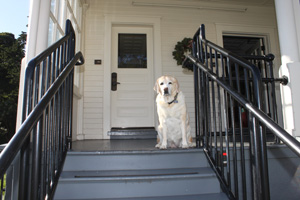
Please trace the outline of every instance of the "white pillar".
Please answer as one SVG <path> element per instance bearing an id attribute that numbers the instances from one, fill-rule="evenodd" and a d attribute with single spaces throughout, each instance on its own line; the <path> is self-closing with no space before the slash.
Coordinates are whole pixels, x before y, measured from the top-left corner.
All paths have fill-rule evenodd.
<path id="1" fill-rule="evenodd" d="M 76 125 L 75 129 L 78 130 L 75 132 L 73 128 L 73 132 L 72 139 L 75 140 L 84 140 L 85 138 L 83 127 L 83 119 L 84 113 L 83 106 L 83 99 L 82 95 L 84 91 L 84 71 L 85 65 L 80 65 L 82 66 L 75 66 L 78 70 L 79 76 L 79 83 L 76 88 L 78 89 L 78 93 L 81 96 L 77 98 L 77 106 L 78 107 L 74 108 L 74 113 L 76 109 L 77 115 L 73 115 L 75 121 L 74 125 Z M 76 49 L 80 50 L 83 54 L 84 56 L 85 54 L 85 41 L 86 27 L 85 29 L 86 23 L 86 14 L 88 7 L 89 9 L 89 4 L 86 3 L 82 3 L 81 7 L 82 11 L 81 18 L 81 26 L 80 24 L 81 30 L 80 37 L 76 37 L 76 41 L 81 40 L 79 43 L 80 43 L 79 49 L 77 44 Z"/>
<path id="2" fill-rule="evenodd" d="M 23 96 L 24 82 L 25 74 L 25 70 L 29 61 L 40 53 L 47 48 L 48 44 L 49 20 L 50 13 L 51 1 L 39 0 L 31 0 L 30 3 L 29 18 L 28 25 L 27 38 L 26 53 L 25 57 L 22 61 L 20 76 L 19 92 L 18 103 L 17 117 L 16 130 L 20 127 L 22 118 Z"/>
<path id="3" fill-rule="evenodd" d="M 284 126 L 285 130 L 291 134 L 296 137 L 300 137 L 300 88 L 299 90 L 300 82 L 300 77 L 298 77 L 300 74 L 300 48 L 299 44 L 300 40 L 300 23 L 299 19 L 300 11 L 300 5 L 299 0 L 275 0 L 275 4 L 277 20 L 282 64 L 279 71 L 280 76 L 284 75 L 288 77 L 289 81 L 288 85 L 284 86 L 281 86 Z"/>

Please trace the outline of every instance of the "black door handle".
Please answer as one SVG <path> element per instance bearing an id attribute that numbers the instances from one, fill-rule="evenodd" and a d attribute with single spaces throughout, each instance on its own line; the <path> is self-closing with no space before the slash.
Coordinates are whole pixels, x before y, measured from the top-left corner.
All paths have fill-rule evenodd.
<path id="1" fill-rule="evenodd" d="M 117 82 L 117 73 L 115 72 L 114 71 L 111 75 L 111 89 L 112 91 L 116 91 L 117 89 L 117 85 L 121 83 Z"/>
<path id="2" fill-rule="evenodd" d="M 116 86 L 116 85 L 121 83 L 118 82 L 114 82 L 113 81 L 112 86 Z"/>

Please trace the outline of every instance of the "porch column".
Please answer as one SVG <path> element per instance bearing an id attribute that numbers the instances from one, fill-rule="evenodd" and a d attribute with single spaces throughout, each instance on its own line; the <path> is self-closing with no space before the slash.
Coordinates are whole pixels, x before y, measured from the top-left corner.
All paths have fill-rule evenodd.
<path id="1" fill-rule="evenodd" d="M 25 70 L 29 61 L 40 53 L 47 48 L 48 44 L 49 21 L 50 13 L 51 1 L 39 0 L 31 0 L 30 5 L 28 25 L 27 37 L 26 54 L 24 59 L 23 57 L 21 68 L 20 77 L 18 104 L 16 129 L 17 131 L 21 124 L 23 101 L 23 94 L 25 75 Z"/>
<path id="2" fill-rule="evenodd" d="M 300 31 L 300 4 L 299 0 L 275 0 L 275 6 L 277 19 L 279 38 L 280 47 L 281 55 L 281 66 L 279 72 L 280 77 L 284 75 L 288 77 L 289 81 L 288 85 L 284 86 L 281 86 L 281 94 L 282 100 L 283 114 L 284 126 L 285 130 L 295 137 L 300 137 L 300 75 Z"/>

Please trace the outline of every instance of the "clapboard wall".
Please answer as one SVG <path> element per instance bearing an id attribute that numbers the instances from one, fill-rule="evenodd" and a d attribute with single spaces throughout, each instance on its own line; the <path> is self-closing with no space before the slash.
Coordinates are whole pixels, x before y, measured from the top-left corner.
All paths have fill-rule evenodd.
<path id="1" fill-rule="evenodd" d="M 220 35 L 222 35 L 222 27 L 234 27 L 231 33 L 238 34 L 248 34 L 252 35 L 264 33 L 267 38 L 272 37 L 268 42 L 268 50 L 274 54 L 279 59 L 279 53 L 277 37 L 275 9 L 273 5 L 263 6 L 240 5 L 226 4 L 208 3 L 201 1 L 187 1 L 165 0 L 155 1 L 151 0 L 143 1 L 135 1 L 155 4 L 155 6 L 134 6 L 132 0 L 86 0 L 84 5 L 83 18 L 83 30 L 82 45 L 84 54 L 86 61 L 84 68 L 81 73 L 84 73 L 83 90 L 83 113 L 82 120 L 83 126 L 82 130 L 77 133 L 79 139 L 98 139 L 107 138 L 103 130 L 105 114 L 103 111 L 104 87 L 104 65 L 94 65 L 94 59 L 101 59 L 103 63 L 107 61 L 104 58 L 104 47 L 105 15 L 135 16 L 140 17 L 147 16 L 160 17 L 161 55 L 161 71 L 163 75 L 170 75 L 174 76 L 179 80 L 181 89 L 185 93 L 193 134 L 194 132 L 194 124 L 193 77 L 192 73 L 182 69 L 182 66 L 177 66 L 176 62 L 173 58 L 172 53 L 177 42 L 182 40 L 185 37 L 192 37 L 195 32 L 201 24 L 205 24 L 206 28 L 206 36 L 210 40 L 221 45 Z M 191 8 L 194 6 L 207 6 L 211 8 L 205 9 L 199 9 Z M 181 8 L 173 6 L 181 4 Z M 247 9 L 243 12 L 239 9 Z M 235 8 L 240 10 L 230 10 Z M 277 76 L 277 69 L 275 69 L 276 74 Z"/>

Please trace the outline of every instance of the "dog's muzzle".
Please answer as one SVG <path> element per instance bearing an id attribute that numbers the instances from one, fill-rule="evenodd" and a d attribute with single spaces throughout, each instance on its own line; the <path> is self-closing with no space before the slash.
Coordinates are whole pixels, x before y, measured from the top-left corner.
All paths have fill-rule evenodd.
<path id="1" fill-rule="evenodd" d="M 164 89 L 164 95 L 169 95 L 169 91 L 167 87 L 165 88 Z"/>

